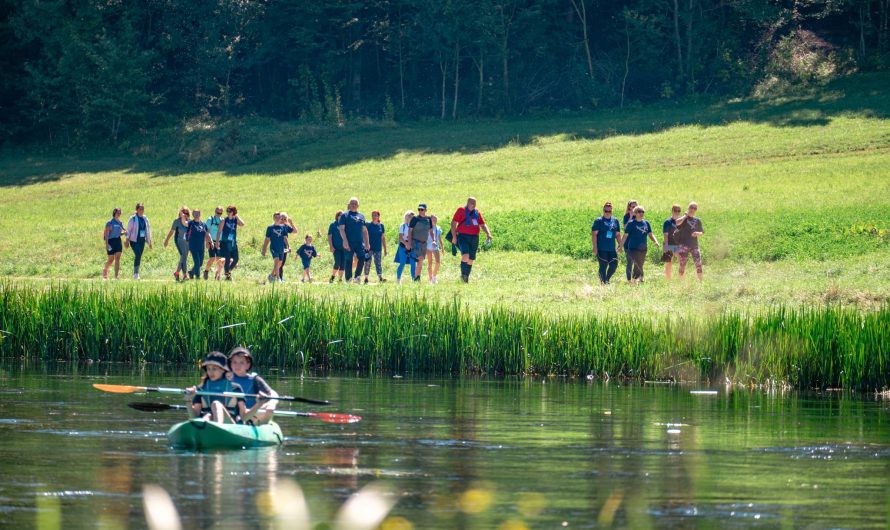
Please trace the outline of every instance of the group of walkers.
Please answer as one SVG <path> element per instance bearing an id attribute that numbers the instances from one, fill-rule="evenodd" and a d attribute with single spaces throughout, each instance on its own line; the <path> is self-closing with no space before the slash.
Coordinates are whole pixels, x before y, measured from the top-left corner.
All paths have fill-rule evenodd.
<path id="1" fill-rule="evenodd" d="M 235 205 L 229 205 L 225 210 L 219 205 L 207 222 L 203 221 L 201 211 L 182 206 L 163 243 L 166 248 L 172 238 L 180 255 L 173 276 L 177 282 L 202 278 L 208 280 L 212 269 L 215 280 L 231 280 L 239 261 L 237 238 L 238 228 L 245 225 Z M 379 211 L 375 210 L 369 222 L 359 210 L 359 200 L 354 197 L 349 200 L 346 211 L 338 211 L 328 230 L 327 241 L 334 263 L 329 283 L 339 280 L 368 283 L 372 261 L 379 281 L 384 282 L 382 258 L 388 255 L 385 228 Z M 426 204 L 420 203 L 416 213 L 407 210 L 398 235 L 398 248 L 394 260 L 398 265 L 396 278 L 400 284 L 405 266 L 409 265 L 412 280 L 419 283 L 426 260 L 428 281 L 436 284 L 444 246 L 442 228 L 438 226 L 438 216 L 429 215 Z M 108 257 L 103 270 L 103 279 L 108 279 L 110 266 L 114 265 L 114 278 L 118 279 L 123 248 L 132 248 L 134 255 L 134 278 L 138 281 L 142 256 L 146 246 L 153 249 L 151 225 L 144 213 L 144 205 L 140 202 L 125 226 L 121 221 L 122 210 L 116 207 L 102 234 Z M 461 280 L 468 283 L 479 245 L 480 230 L 485 232 L 487 245 L 491 243 L 492 235 L 476 205 L 476 198 L 470 197 L 452 216 L 451 227 L 445 237 L 452 245 L 452 254 L 461 253 Z M 271 282 L 284 282 L 284 266 L 290 251 L 289 236 L 297 234 L 297 228 L 285 211 L 273 214 L 273 223 L 267 227 L 261 253 L 264 257 L 269 249 L 273 260 L 272 271 L 266 278 Z M 296 251 L 303 269 L 302 281 L 313 281 L 310 271 L 311 261 L 319 255 L 311 234 L 306 234 L 304 242 Z M 188 256 L 192 257 L 192 268 L 188 268 Z M 205 264 L 205 250 L 209 257 Z"/>
<path id="2" fill-rule="evenodd" d="M 649 241 L 663 250 L 661 260 L 665 265 L 665 277 L 671 280 L 674 258 L 678 260 L 680 277 L 684 276 L 689 257 L 692 257 L 699 280 L 703 275 L 701 255 L 699 248 L 699 239 L 704 233 L 702 222 L 697 216 L 698 206 L 695 202 L 690 203 L 684 215 L 681 206 L 676 204 L 672 205 L 671 216 L 662 223 L 663 244 L 659 244 L 651 225 L 645 218 L 645 209 L 634 200 L 627 202 L 626 212 L 619 224 L 618 218 L 612 217 L 613 207 L 611 202 L 606 202 L 603 207 L 603 215 L 595 220 L 591 229 L 592 252 L 599 264 L 599 278 L 602 284 L 608 284 L 618 267 L 618 254 L 622 252 L 626 253 L 626 277 L 629 282 L 642 282 Z"/>

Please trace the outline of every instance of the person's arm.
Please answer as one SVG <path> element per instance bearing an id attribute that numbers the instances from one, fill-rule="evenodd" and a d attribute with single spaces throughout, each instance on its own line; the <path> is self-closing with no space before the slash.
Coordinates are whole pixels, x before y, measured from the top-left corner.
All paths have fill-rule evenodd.
<path id="1" fill-rule="evenodd" d="M 679 218 L 675 221 L 675 226 L 678 227 L 683 224 L 686 220 L 687 219 L 687 215 L 685 214 Z"/>
<path id="2" fill-rule="evenodd" d="M 657 248 L 660 248 L 660 245 L 657 239 L 652 231 L 649 231 L 648 236 L 649 238 Z"/>
<path id="3" fill-rule="evenodd" d="M 669 237 L 669 233 L 668 232 L 664 232 L 663 235 L 663 245 L 664 247 L 668 246 Z"/>
<path id="4" fill-rule="evenodd" d="M 153 243 L 150 225 L 149 221 L 147 217 L 143 217 L 145 223 L 146 237 L 146 241 L 150 249 L 154 248 L 153 247 Z"/>
<path id="5" fill-rule="evenodd" d="M 456 220 L 452 220 L 451 226 L 452 240 L 452 244 L 457 245 L 457 240 L 458 234 L 457 229 L 459 224 Z"/>
<path id="6" fill-rule="evenodd" d="M 620 224 L 616 232 L 616 237 L 617 253 L 623 253 L 623 249 L 624 241 L 626 238 L 626 234 L 623 235 L 621 231 Z"/>
<path id="7" fill-rule="evenodd" d="M 333 239 L 331 234 L 330 231 L 329 231 L 327 235 L 327 240 L 329 244 L 329 250 L 333 255 L 334 250 L 333 243 L 332 244 Z"/>
<path id="8" fill-rule="evenodd" d="M 492 239 L 492 234 L 487 224 L 483 223 L 481 226 L 482 230 L 486 233 L 487 237 L 486 243 L 490 244 L 493 238 Z"/>
<path id="9" fill-rule="evenodd" d="M 210 236 L 209 231 L 205 231 L 205 240 L 208 249 L 212 248 L 213 242 L 212 238 Z"/>
<path id="10" fill-rule="evenodd" d="M 339 223 L 338 227 L 341 237 L 342 242 L 343 240 L 343 246 L 344 250 L 350 251 L 351 250 L 349 246 L 345 231 L 345 225 Z"/>
<path id="11" fill-rule="evenodd" d="M 442 232 L 440 228 L 439 231 L 437 238 L 438 240 L 438 247 L 441 251 L 442 250 L 444 249 L 444 245 L 442 237 Z"/>
<path id="12" fill-rule="evenodd" d="M 298 232 L 297 228 L 294 223 L 292 219 L 293 218 L 288 217 L 287 221 L 292 230 L 292 233 L 296 235 Z"/>
<path id="13" fill-rule="evenodd" d="M 237 226 L 244 226 L 244 222 L 243 221 L 238 214 L 235 217 L 237 224 Z"/>
<path id="14" fill-rule="evenodd" d="M 268 246 L 270 242 L 270 238 L 268 237 L 267 236 L 264 240 L 263 247 L 262 246 L 261 256 L 265 257 Z"/>
<path id="15" fill-rule="evenodd" d="M 591 231 L 591 236 L 592 252 L 595 257 L 598 253 L 597 240 L 599 231 L 595 223 L 593 223 Z"/>
<path id="16" fill-rule="evenodd" d="M 103 241 L 107 247 L 109 232 L 110 234 L 110 228 L 106 225 L 103 232 Z"/>
<path id="17" fill-rule="evenodd" d="M 381 239 L 383 254 L 385 256 L 387 256 L 388 252 L 387 247 L 386 237 L 385 233 L 381 235 Z"/>
<path id="18" fill-rule="evenodd" d="M 370 249 L 369 238 L 369 234 L 366 226 L 364 224 L 362 228 L 363 232 L 363 241 L 365 251 Z"/>
<path id="19" fill-rule="evenodd" d="M 175 228 L 171 228 L 167 235 L 167 236 L 163 244 L 163 247 L 167 248 L 169 241 L 176 230 Z"/>

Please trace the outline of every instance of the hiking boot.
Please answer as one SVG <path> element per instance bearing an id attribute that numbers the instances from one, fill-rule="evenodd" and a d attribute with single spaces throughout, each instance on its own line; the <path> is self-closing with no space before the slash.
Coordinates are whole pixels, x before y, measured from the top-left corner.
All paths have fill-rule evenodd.
<path id="1" fill-rule="evenodd" d="M 333 276 L 331 276 L 329 283 L 332 284 L 334 283 L 335 279 L 335 277 Z"/>
<path id="2" fill-rule="evenodd" d="M 414 277 L 413 281 L 415 282 L 419 282 L 420 280 L 420 276 L 415 276 L 417 277 Z"/>
<path id="3" fill-rule="evenodd" d="M 369 283 L 369 279 L 366 277 L 363 282 L 364 284 L 368 284 Z"/>
<path id="4" fill-rule="evenodd" d="M 467 275 L 463 275 L 462 273 L 461 277 L 461 281 L 464 283 L 468 283 L 468 281 L 469 277 Z"/>

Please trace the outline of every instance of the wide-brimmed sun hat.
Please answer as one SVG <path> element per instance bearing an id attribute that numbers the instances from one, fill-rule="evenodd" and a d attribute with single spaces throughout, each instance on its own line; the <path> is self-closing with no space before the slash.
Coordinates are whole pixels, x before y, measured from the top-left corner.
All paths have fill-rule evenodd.
<path id="1" fill-rule="evenodd" d="M 250 361 L 251 368 L 253 364 L 253 358 L 251 353 L 246 347 L 242 346 L 238 346 L 229 351 L 228 357 L 228 361 L 231 361 L 232 358 L 239 355 L 243 356 Z"/>
<path id="2" fill-rule="evenodd" d="M 217 366 L 225 371 L 229 371 L 228 364 L 228 360 L 224 354 L 220 352 L 211 352 L 207 355 L 202 363 L 201 367 L 207 369 L 205 368 L 209 365 Z"/>

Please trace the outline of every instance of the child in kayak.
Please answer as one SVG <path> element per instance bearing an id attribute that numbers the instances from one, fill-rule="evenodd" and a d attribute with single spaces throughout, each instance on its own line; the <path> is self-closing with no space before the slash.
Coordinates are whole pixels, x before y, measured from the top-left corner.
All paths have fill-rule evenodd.
<path id="1" fill-rule="evenodd" d="M 237 386 L 240 386 L 245 394 L 254 394 L 264 396 L 259 398 L 249 397 L 244 398 L 247 409 L 246 413 L 242 415 L 243 422 L 258 425 L 270 422 L 278 401 L 265 399 L 265 396 L 274 397 L 279 395 L 257 373 L 252 372 L 253 364 L 252 354 L 248 349 L 242 346 L 237 346 L 230 351 L 228 357 L 228 364 L 230 371 L 227 375 L 228 379 Z"/>
<path id="2" fill-rule="evenodd" d="M 205 372 L 199 385 L 188 389 L 186 396 L 191 403 L 190 415 L 193 419 L 198 417 L 220 423 L 241 423 L 248 413 L 244 398 L 237 398 L 221 396 L 197 395 L 195 391 L 220 392 L 230 392 L 243 393 L 242 387 L 226 378 L 225 374 L 229 371 L 227 358 L 223 353 L 215 351 L 208 354 L 202 364 L 202 370 Z"/>

